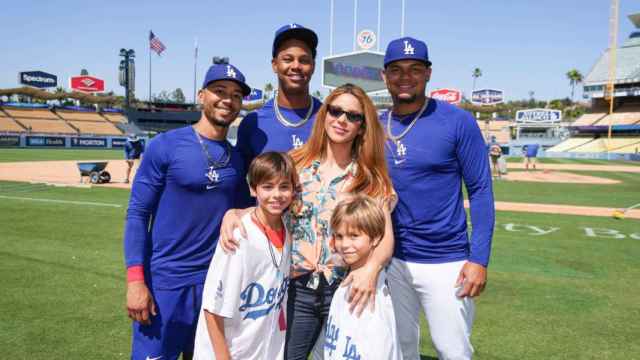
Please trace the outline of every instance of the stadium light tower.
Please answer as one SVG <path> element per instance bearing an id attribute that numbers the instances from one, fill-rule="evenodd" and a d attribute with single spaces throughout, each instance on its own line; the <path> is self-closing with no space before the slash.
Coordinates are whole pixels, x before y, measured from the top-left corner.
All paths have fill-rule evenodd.
<path id="1" fill-rule="evenodd" d="M 229 57 L 214 56 L 212 60 L 213 64 L 217 65 L 220 64 L 229 64 Z"/>
<path id="2" fill-rule="evenodd" d="M 609 157 L 611 147 L 612 123 L 612 114 L 614 110 L 615 92 L 615 84 L 617 61 L 617 48 L 618 26 L 619 0 L 611 0 L 610 16 L 609 23 L 609 59 L 608 78 L 605 95 L 609 97 L 609 118 L 608 131 L 607 152 Z"/>
<path id="3" fill-rule="evenodd" d="M 132 78 L 133 69 L 130 69 L 130 67 L 133 63 L 133 58 L 135 58 L 135 51 L 132 49 L 128 49 L 121 48 L 119 54 L 123 59 L 120 64 L 120 69 L 121 73 L 120 80 L 120 85 L 125 86 L 125 109 L 128 109 L 130 106 L 130 93 L 133 86 L 132 82 Z"/>

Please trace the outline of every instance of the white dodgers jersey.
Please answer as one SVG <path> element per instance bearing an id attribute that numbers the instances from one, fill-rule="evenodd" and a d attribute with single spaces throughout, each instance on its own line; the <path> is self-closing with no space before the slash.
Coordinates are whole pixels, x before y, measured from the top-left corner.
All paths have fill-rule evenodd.
<path id="1" fill-rule="evenodd" d="M 232 359 L 255 359 L 276 360 L 284 358 L 284 352 L 286 321 L 286 297 L 289 279 L 291 241 L 287 232 L 282 252 L 278 251 L 251 218 L 251 214 L 247 214 L 241 219 L 249 239 L 242 238 L 238 229 L 233 236 L 241 243 L 234 254 L 226 254 L 218 244 L 209 268 L 203 291 L 202 308 L 199 316 L 194 347 L 194 359 L 210 360 L 215 358 L 204 315 L 205 311 L 224 317 L 224 328 L 226 340 Z"/>
<path id="2" fill-rule="evenodd" d="M 339 360 L 401 360 L 402 356 L 397 337 L 396 324 L 392 303 L 386 279 L 386 271 L 380 271 L 376 288 L 375 309 L 373 313 L 368 306 L 359 317 L 349 311 L 348 294 L 351 287 L 339 287 L 333 297 L 329 314 L 325 327 L 324 354 L 324 359 Z"/>

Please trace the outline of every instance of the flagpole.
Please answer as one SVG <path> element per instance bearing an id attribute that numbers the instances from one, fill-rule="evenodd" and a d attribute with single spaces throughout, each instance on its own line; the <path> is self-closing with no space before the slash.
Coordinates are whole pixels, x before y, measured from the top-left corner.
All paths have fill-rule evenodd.
<path id="1" fill-rule="evenodd" d="M 151 104 L 152 84 L 152 56 L 150 43 L 148 47 L 149 55 L 149 89 L 148 100 Z M 150 33 L 151 35 L 151 30 Z"/>
<path id="2" fill-rule="evenodd" d="M 194 64 L 194 73 L 193 92 L 193 102 L 195 105 L 196 101 L 196 93 L 197 73 L 197 68 L 198 50 L 198 46 L 197 37 L 195 41 Z"/>

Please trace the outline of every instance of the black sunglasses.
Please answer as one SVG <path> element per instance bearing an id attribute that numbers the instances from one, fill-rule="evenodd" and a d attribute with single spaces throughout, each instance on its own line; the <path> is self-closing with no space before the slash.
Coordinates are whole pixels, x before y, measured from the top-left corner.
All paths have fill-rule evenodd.
<path id="1" fill-rule="evenodd" d="M 338 118 L 345 114 L 348 121 L 352 123 L 362 122 L 366 119 L 365 118 L 364 114 L 356 113 L 345 111 L 342 109 L 338 107 L 330 105 L 327 105 L 327 110 L 329 114 L 333 117 Z"/>

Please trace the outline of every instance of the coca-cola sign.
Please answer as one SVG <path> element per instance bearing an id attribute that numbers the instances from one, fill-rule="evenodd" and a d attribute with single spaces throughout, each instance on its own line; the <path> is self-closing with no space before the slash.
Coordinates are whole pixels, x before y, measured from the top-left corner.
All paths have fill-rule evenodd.
<path id="1" fill-rule="evenodd" d="M 454 89 L 446 88 L 442 88 L 431 91 L 429 96 L 434 99 L 445 101 L 451 104 L 456 104 L 460 103 L 461 99 L 461 91 Z"/>
<path id="2" fill-rule="evenodd" d="M 71 89 L 84 92 L 103 92 L 105 88 L 104 84 L 104 80 L 91 76 L 75 76 L 70 78 L 70 85 Z"/>

